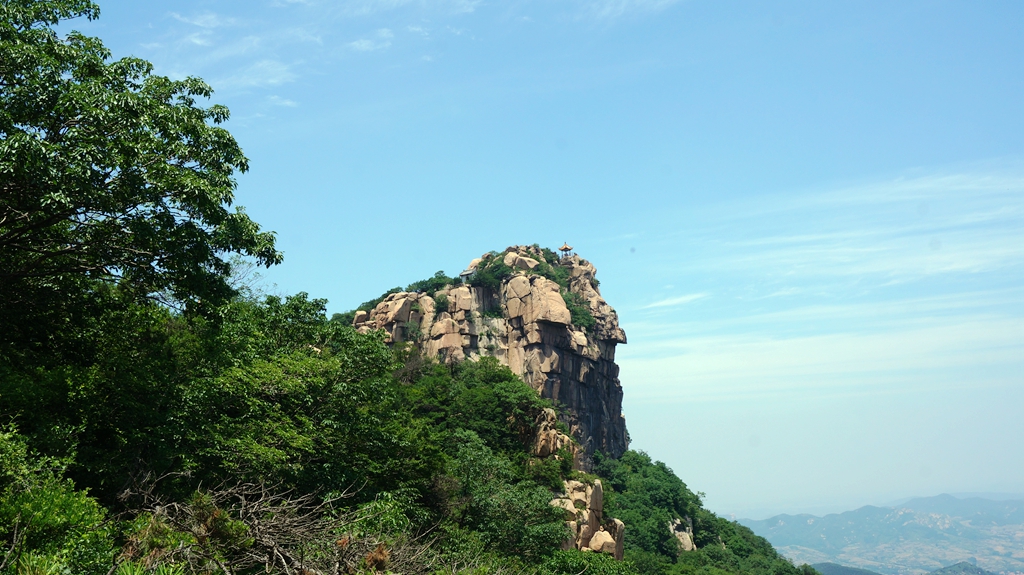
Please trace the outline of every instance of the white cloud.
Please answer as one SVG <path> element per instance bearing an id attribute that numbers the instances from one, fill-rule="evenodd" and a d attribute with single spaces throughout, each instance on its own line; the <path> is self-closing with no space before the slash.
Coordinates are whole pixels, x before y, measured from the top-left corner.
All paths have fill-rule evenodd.
<path id="1" fill-rule="evenodd" d="M 416 33 L 420 35 L 425 38 L 429 38 L 429 31 L 421 26 L 408 26 L 407 29 L 410 32 Z"/>
<path id="2" fill-rule="evenodd" d="M 616 18 L 630 13 L 639 12 L 653 12 L 662 10 L 678 2 L 680 0 L 601 0 L 586 3 L 586 10 L 592 15 L 599 18 Z"/>
<path id="3" fill-rule="evenodd" d="M 211 12 L 207 12 L 194 16 L 188 17 L 172 11 L 169 15 L 182 22 L 192 25 L 204 28 L 215 28 L 227 26 L 232 26 L 237 24 L 237 19 L 233 18 L 226 18 Z"/>
<path id="4" fill-rule="evenodd" d="M 704 293 L 697 293 L 664 299 L 650 304 L 643 307 L 643 309 L 647 309 L 665 307 L 673 307 L 687 304 L 700 299 L 707 297 L 708 294 Z"/>
<path id="5" fill-rule="evenodd" d="M 410 5 L 416 5 L 429 10 L 453 15 L 473 13 L 483 0 L 440 0 L 432 2 L 417 2 L 413 0 L 350 0 L 340 4 L 339 9 L 345 14 L 351 16 L 363 16 L 381 12 L 391 11 Z"/>
<path id="6" fill-rule="evenodd" d="M 675 246 L 668 266 L 687 274 L 741 275 L 754 279 L 773 293 L 781 288 L 777 282 L 786 282 L 786 288 L 805 287 L 807 282 L 856 281 L 866 288 L 917 281 L 942 276 L 989 273 L 1024 266 L 1024 178 L 959 175 L 902 180 L 814 194 L 796 198 L 778 197 L 718 206 L 699 218 L 704 223 L 665 237 L 664 242 Z"/>
<path id="7" fill-rule="evenodd" d="M 208 33 L 204 31 L 205 32 L 199 32 L 187 35 L 181 41 L 184 43 L 199 46 L 211 46 L 213 43 Z"/>
<path id="8" fill-rule="evenodd" d="M 294 81 L 296 77 L 290 66 L 279 61 L 267 59 L 256 62 L 229 77 L 220 80 L 213 84 L 219 87 L 235 88 L 275 86 Z"/>
<path id="9" fill-rule="evenodd" d="M 347 45 L 353 50 L 362 52 L 373 51 L 388 48 L 391 44 L 394 35 L 391 29 L 383 28 L 376 31 L 375 35 L 371 38 L 365 38 L 351 42 Z"/>
<path id="10" fill-rule="evenodd" d="M 298 103 L 292 100 L 283 98 L 277 95 L 273 95 L 268 98 L 268 101 L 273 105 L 287 107 L 297 107 Z"/>
<path id="11" fill-rule="evenodd" d="M 319 34 L 315 34 L 304 28 L 298 27 L 294 27 L 286 29 L 277 36 L 282 40 L 286 42 L 296 41 L 306 43 L 313 43 L 323 45 L 323 37 Z"/>
<path id="12" fill-rule="evenodd" d="M 448 3 L 451 5 L 451 11 L 456 14 L 469 13 L 475 11 L 476 7 L 481 3 L 481 0 L 452 0 Z"/>
<path id="13" fill-rule="evenodd" d="M 890 330 L 864 333 L 850 332 L 791 337 L 773 337 L 743 333 L 715 336 L 697 335 L 666 340 L 661 343 L 675 352 L 664 357 L 632 356 L 624 349 L 619 358 L 623 381 L 629 381 L 630 396 L 646 399 L 684 397 L 690 400 L 735 400 L 747 397 L 770 397 L 812 390 L 819 394 L 862 392 L 877 393 L 887 388 L 940 388 L 963 385 L 996 385 L 1013 383 L 1024 364 L 1024 329 L 1018 319 L 975 315 L 933 320 Z"/>
<path id="14" fill-rule="evenodd" d="M 747 198 L 686 216 L 695 223 L 647 243 L 662 254 L 652 273 L 647 301 L 660 300 L 639 308 L 653 312 L 621 315 L 632 344 L 619 352 L 623 376 L 633 397 L 720 400 L 774 396 L 784 398 L 809 391 L 833 393 L 880 393 L 884 390 L 969 385 L 1007 385 L 1024 370 L 1024 291 L 1019 280 L 1024 269 L 1024 177 L 961 174 L 898 180 L 797 196 Z M 668 282 L 695 294 L 665 298 L 658 287 Z M 681 307 L 712 292 L 716 296 L 694 309 Z"/>

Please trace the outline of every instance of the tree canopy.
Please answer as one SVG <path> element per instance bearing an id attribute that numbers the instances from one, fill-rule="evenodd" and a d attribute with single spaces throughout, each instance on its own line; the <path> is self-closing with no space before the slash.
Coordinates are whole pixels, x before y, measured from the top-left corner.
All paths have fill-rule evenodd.
<path id="1" fill-rule="evenodd" d="M 140 298 L 161 292 L 189 306 L 226 300 L 232 291 L 224 280 L 230 267 L 225 254 L 241 253 L 266 266 L 282 261 L 271 233 L 262 231 L 241 209 L 231 209 L 236 183 L 233 174 L 247 170 L 247 161 L 235 139 L 221 125 L 229 118 L 228 109 L 218 105 L 204 107 L 198 102 L 211 96 L 212 89 L 197 77 L 176 81 L 152 73 L 152 64 L 137 58 L 114 59 L 99 39 L 72 32 L 60 37 L 52 27 L 63 19 L 99 17 L 97 4 L 84 0 L 3 0 L 0 4 L 0 133 L 0 319 L 8 324 L 29 315 L 43 316 L 71 292 L 83 291 L 82 279 L 113 281 Z"/>

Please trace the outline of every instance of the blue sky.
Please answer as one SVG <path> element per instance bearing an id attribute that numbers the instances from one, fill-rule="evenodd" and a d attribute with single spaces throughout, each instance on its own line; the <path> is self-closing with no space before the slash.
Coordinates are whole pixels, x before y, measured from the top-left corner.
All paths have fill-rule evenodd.
<path id="1" fill-rule="evenodd" d="M 655 0 L 564 1 L 286 0 L 139 2 L 103 1 L 100 20 L 73 26 L 103 38 L 115 54 L 146 57 L 162 75 L 204 77 L 233 114 L 229 127 L 250 157 L 252 170 L 239 178 L 238 203 L 278 237 L 287 260 L 265 276 L 282 293 L 306 291 L 340 311 L 441 269 L 454 274 L 480 253 L 519 243 L 572 244 L 598 267 L 603 294 L 618 311 L 630 342 L 620 350 L 626 414 L 634 445 L 665 461 L 718 512 L 757 518 L 776 512 L 832 511 L 940 492 L 1024 492 L 1024 123 L 1024 6 L 1018 2 L 723 2 Z"/>

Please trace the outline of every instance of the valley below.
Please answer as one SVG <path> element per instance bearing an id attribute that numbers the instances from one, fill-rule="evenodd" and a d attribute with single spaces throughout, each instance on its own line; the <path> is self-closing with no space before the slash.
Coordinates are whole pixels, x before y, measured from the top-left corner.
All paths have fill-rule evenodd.
<path id="1" fill-rule="evenodd" d="M 965 561 L 992 572 L 1008 575 L 1024 572 L 1024 501 L 994 501 L 975 497 L 962 499 L 947 494 L 933 497 L 917 498 L 895 507 L 864 506 L 856 510 L 819 517 L 811 515 L 779 515 L 763 520 L 738 520 L 768 540 L 796 564 L 836 563 L 889 575 L 919 575 Z"/>

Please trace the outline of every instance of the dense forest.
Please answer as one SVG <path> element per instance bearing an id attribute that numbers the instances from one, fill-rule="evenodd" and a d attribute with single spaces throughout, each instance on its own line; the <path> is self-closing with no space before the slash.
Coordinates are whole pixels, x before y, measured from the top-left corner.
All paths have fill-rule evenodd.
<path id="1" fill-rule="evenodd" d="M 326 317 L 325 302 L 301 293 L 284 298 L 253 289 L 246 271 L 281 262 L 273 237 L 232 205 L 236 173 L 248 169 L 239 145 L 222 126 L 228 110 L 199 105 L 212 91 L 198 78 L 176 81 L 154 75 L 148 61 L 112 58 L 99 39 L 54 30 L 61 20 L 99 17 L 98 6 L 85 0 L 0 0 L 0 454 L 0 574 L 370 573 L 489 574 L 814 573 L 783 560 L 763 538 L 704 509 L 700 499 L 666 466 L 635 450 L 617 459 L 598 456 L 592 474 L 573 470 L 570 459 L 557 454 L 536 458 L 530 448 L 540 412 L 553 406 L 492 358 L 447 365 L 403 345 L 389 346 L 379 332 L 357 333 L 349 316 Z M 548 504 L 567 478 L 592 483 L 600 476 L 605 487 L 606 513 L 626 523 L 625 559 L 561 548 L 568 533 L 563 511 Z M 692 523 L 696 550 L 683 553 L 667 525 L 683 518 Z"/>

